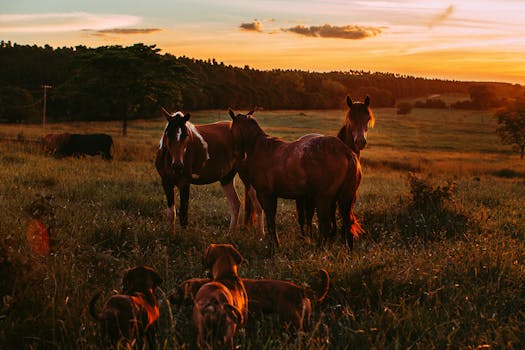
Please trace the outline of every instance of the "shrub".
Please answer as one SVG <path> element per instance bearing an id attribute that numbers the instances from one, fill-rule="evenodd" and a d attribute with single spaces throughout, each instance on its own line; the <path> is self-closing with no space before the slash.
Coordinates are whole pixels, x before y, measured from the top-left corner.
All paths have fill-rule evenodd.
<path id="1" fill-rule="evenodd" d="M 442 100 L 433 98 L 435 99 L 428 99 L 425 101 L 417 101 L 414 103 L 414 107 L 419 108 L 428 108 L 443 109 L 447 108 L 447 107 L 446 103 Z"/>
<path id="2" fill-rule="evenodd" d="M 413 106 L 408 102 L 402 102 L 397 105 L 397 114 L 399 115 L 403 115 L 410 114 L 411 111 Z"/>
<path id="3" fill-rule="evenodd" d="M 412 173 L 409 173 L 408 177 L 411 195 L 411 203 L 412 207 L 421 210 L 437 210 L 442 209 L 444 203 L 452 198 L 455 187 L 455 182 L 448 182 L 446 185 L 434 187 L 425 181 L 419 178 Z"/>

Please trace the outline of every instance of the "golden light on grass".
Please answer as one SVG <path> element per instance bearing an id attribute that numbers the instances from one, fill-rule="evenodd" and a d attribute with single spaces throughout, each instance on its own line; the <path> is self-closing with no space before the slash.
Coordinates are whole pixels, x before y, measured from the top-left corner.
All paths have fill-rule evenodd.
<path id="1" fill-rule="evenodd" d="M 49 231 L 44 223 L 37 219 L 30 220 L 27 230 L 27 235 L 26 233 L 27 241 L 33 254 L 40 256 L 45 256 L 49 255 L 50 250 L 49 237 Z"/>

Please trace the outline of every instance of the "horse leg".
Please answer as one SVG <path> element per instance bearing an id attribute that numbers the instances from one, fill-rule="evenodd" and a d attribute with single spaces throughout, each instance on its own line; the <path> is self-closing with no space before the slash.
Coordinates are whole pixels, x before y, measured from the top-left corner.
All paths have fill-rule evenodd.
<path id="1" fill-rule="evenodd" d="M 260 203 L 259 202 L 256 192 L 253 186 L 248 186 L 250 187 L 244 190 L 248 192 L 249 201 L 251 202 L 251 206 L 253 210 L 253 214 L 255 215 L 257 222 L 257 227 L 258 233 L 262 236 L 264 236 L 263 214 L 263 210 Z"/>
<path id="2" fill-rule="evenodd" d="M 246 226 L 250 226 L 254 225 L 256 219 L 254 210 L 250 196 L 249 191 L 250 186 L 245 185 L 244 198 L 244 225 Z"/>
<path id="3" fill-rule="evenodd" d="M 305 218 L 305 203 L 306 201 L 304 197 L 296 199 L 296 210 L 298 223 L 300 227 L 301 236 L 305 236 L 304 224 Z"/>
<path id="4" fill-rule="evenodd" d="M 354 195 L 351 201 L 342 201 L 340 204 L 340 213 L 342 217 L 343 221 L 343 227 L 342 234 L 343 242 L 347 244 L 350 250 L 352 250 L 354 245 L 354 241 L 358 236 L 364 232 L 353 212 L 356 200 L 356 195 Z"/>
<path id="5" fill-rule="evenodd" d="M 350 233 L 350 203 L 344 200 L 339 202 L 339 209 L 342 220 L 342 225 L 341 236 L 343 244 L 346 244 L 351 251 L 353 248 L 353 237 Z"/>
<path id="6" fill-rule="evenodd" d="M 313 226 L 312 224 L 313 218 L 315 211 L 315 206 L 314 201 L 310 198 L 306 197 L 305 204 L 306 227 L 306 233 L 308 237 L 313 238 Z"/>
<path id="7" fill-rule="evenodd" d="M 333 201 L 331 207 L 331 211 L 330 215 L 331 225 L 330 236 L 331 240 L 334 240 L 335 236 L 336 236 L 337 228 L 336 209 L 337 205 L 336 201 Z"/>
<path id="8" fill-rule="evenodd" d="M 315 206 L 317 210 L 317 214 L 319 223 L 319 234 L 318 245 L 321 247 L 328 236 L 330 232 L 332 201 L 330 198 L 322 197 L 318 197 L 315 202 L 316 204 Z"/>
<path id="9" fill-rule="evenodd" d="M 230 212 L 230 222 L 229 233 L 233 232 L 237 226 L 237 223 L 239 215 L 240 205 L 240 201 L 237 193 L 234 186 L 233 179 L 231 181 L 225 184 L 222 184 L 222 188 L 225 195 L 228 201 L 229 208 Z"/>
<path id="10" fill-rule="evenodd" d="M 275 220 L 277 204 L 277 197 L 270 194 L 266 195 L 265 193 L 264 195 L 257 191 L 257 197 L 264 211 L 266 218 L 266 225 L 269 236 L 272 238 L 277 247 L 279 246 L 279 239 L 276 230 Z"/>
<path id="11" fill-rule="evenodd" d="M 188 206 L 190 190 L 190 184 L 186 184 L 180 187 L 179 186 L 180 208 L 179 212 L 180 216 L 179 220 L 182 227 L 186 227 L 188 223 Z"/>
<path id="12" fill-rule="evenodd" d="M 167 200 L 167 204 L 166 215 L 169 223 L 172 227 L 172 231 L 175 235 L 176 211 L 174 206 L 175 190 L 175 186 L 172 182 L 165 178 L 162 178 L 162 183 L 163 187 Z"/>

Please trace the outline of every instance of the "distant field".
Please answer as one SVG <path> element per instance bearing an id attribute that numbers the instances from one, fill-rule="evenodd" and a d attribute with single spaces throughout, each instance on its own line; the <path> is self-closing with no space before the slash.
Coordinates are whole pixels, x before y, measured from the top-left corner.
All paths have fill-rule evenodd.
<path id="1" fill-rule="evenodd" d="M 104 299 L 120 288 L 121 273 L 129 267 L 143 263 L 155 267 L 162 276 L 160 341 L 162 349 L 194 349 L 196 336 L 189 309 L 171 310 L 164 299 L 184 278 L 205 276 L 201 261 L 203 251 L 209 243 L 233 243 L 250 263 L 240 267 L 241 277 L 286 279 L 315 286 L 317 269 L 326 267 L 333 282 L 327 299 L 315 309 L 313 330 L 295 337 L 281 330 L 273 318 L 253 318 L 237 338 L 239 349 L 391 349 L 498 348 L 521 349 L 525 347 L 525 164 L 508 146 L 501 145 L 495 133 L 495 121 L 490 112 L 414 109 L 409 116 L 397 116 L 394 109 L 375 109 L 376 127 L 368 132 L 369 148 L 362 151 L 363 178 L 355 211 L 366 231 L 351 254 L 338 241 L 320 249 L 299 237 L 293 202 L 280 200 L 276 219 L 283 246 L 272 255 L 267 251 L 264 238 L 248 227 L 228 235 L 228 207 L 219 184 L 191 187 L 189 227 L 172 237 L 164 218 L 165 198 L 153 162 L 165 121 L 130 121 L 126 139 L 120 135 L 120 122 L 51 124 L 44 130 L 38 125 L 0 125 L 0 139 L 32 140 L 53 132 L 107 132 L 115 139 L 114 161 L 108 163 L 97 157 L 56 159 L 41 152 L 37 144 L 0 141 L 0 292 L 5 295 L 0 303 L 0 348 L 99 349 L 98 327 L 86 314 L 86 305 L 97 290 L 103 290 Z M 291 140 L 310 132 L 336 135 L 346 111 L 306 111 L 259 111 L 254 115 L 269 134 Z M 33 256 L 25 234 L 31 219 L 27 210 L 38 194 L 51 196 L 52 213 L 41 220 L 51 226 L 52 254 L 46 258 Z M 191 121 L 196 124 L 228 119 L 227 111 L 194 111 Z M 444 190 L 444 199 L 431 205 L 418 200 L 408 174 L 413 172 L 430 198 L 437 198 Z M 244 192 L 239 180 L 235 179 L 239 194 Z M 452 181 L 451 193 L 445 191 Z"/>

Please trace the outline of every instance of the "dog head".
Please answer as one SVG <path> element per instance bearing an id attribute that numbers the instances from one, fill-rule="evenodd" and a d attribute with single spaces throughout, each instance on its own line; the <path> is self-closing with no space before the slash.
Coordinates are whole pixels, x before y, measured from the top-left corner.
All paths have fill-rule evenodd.
<path id="1" fill-rule="evenodd" d="M 237 274 L 237 266 L 241 264 L 245 260 L 237 249 L 230 244 L 210 244 L 204 253 L 203 262 L 204 268 L 210 269 L 214 278 L 216 278 L 222 274 L 229 273 Z"/>
<path id="2" fill-rule="evenodd" d="M 228 345 L 233 343 L 233 339 L 237 328 L 243 323 L 244 318 L 238 308 L 229 304 L 218 304 L 210 303 L 204 307 L 201 311 L 202 318 L 200 320 L 205 331 L 203 335 L 207 339 L 201 339 L 204 341 L 210 341 L 213 348 L 220 349 L 230 349 Z"/>
<path id="3" fill-rule="evenodd" d="M 169 297 L 170 303 L 173 305 L 181 306 L 185 304 L 189 305 L 189 304 L 193 303 L 196 295 L 201 286 L 211 281 L 210 279 L 204 278 L 193 278 L 183 281 L 177 288 Z"/>
<path id="4" fill-rule="evenodd" d="M 153 290 L 157 287 L 162 283 L 162 279 L 154 269 L 150 267 L 144 266 L 140 266 L 129 269 L 126 273 L 123 278 L 123 294 L 129 294 L 133 292 L 146 292 L 150 290 Z"/>

